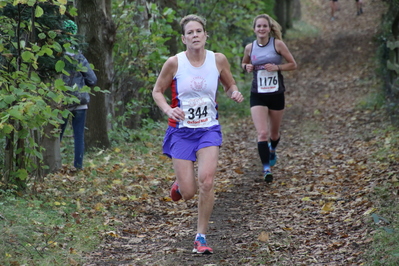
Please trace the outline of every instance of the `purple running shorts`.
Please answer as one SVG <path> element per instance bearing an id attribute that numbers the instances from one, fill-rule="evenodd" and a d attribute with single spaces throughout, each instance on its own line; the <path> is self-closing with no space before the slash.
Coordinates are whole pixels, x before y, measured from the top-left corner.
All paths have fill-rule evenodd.
<path id="1" fill-rule="evenodd" d="M 194 161 L 197 159 L 196 154 L 197 151 L 203 148 L 211 146 L 222 146 L 222 140 L 221 125 L 215 125 L 208 128 L 176 128 L 169 126 L 166 131 L 163 143 L 163 153 L 169 157 L 179 159 Z"/>

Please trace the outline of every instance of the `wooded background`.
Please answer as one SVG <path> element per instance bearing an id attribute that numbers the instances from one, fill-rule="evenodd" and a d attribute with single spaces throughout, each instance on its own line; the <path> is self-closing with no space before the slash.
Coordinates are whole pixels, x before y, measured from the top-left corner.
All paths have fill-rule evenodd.
<path id="1" fill-rule="evenodd" d="M 226 54 L 236 80 L 243 79 L 240 64 L 245 44 L 254 39 L 252 24 L 253 18 L 260 13 L 268 13 L 281 24 L 283 32 L 292 27 L 294 21 L 300 19 L 301 0 L 206 1 L 202 0 L 183 1 L 173 0 L 134 1 L 128 0 L 59 0 L 45 1 L 25 0 L 13 1 L 0 1 L 0 49 L 1 55 L 0 102 L 1 172 L 3 184 L 13 183 L 23 188 L 29 178 L 40 180 L 47 174 L 59 170 L 61 163 L 58 132 L 61 117 L 68 114 L 61 106 L 68 100 L 61 94 L 66 87 L 58 81 L 63 70 L 59 63 L 66 48 L 60 22 L 66 18 L 76 21 L 78 28 L 76 43 L 90 62 L 94 65 L 98 80 L 97 88 L 93 90 L 87 118 L 85 139 L 87 150 L 111 148 L 112 141 L 135 141 L 136 137 L 129 133 L 130 129 L 138 128 L 163 118 L 151 97 L 152 88 L 163 64 L 168 57 L 184 49 L 180 39 L 179 19 L 192 12 L 207 19 L 208 49 Z M 383 89 L 387 96 L 387 107 L 394 123 L 398 123 L 397 107 L 399 100 L 398 62 L 399 0 L 385 1 L 391 6 L 390 13 L 386 18 L 384 35 L 381 39 L 381 72 L 386 81 Z M 118 137 L 112 140 L 111 134 Z"/>

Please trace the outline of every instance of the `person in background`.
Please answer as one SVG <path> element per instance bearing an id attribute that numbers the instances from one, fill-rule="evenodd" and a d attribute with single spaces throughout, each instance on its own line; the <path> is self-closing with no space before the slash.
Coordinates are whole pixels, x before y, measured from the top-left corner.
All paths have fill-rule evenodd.
<path id="1" fill-rule="evenodd" d="M 80 103 L 68 107 L 68 109 L 71 113 L 74 142 L 74 167 L 77 169 L 83 169 L 83 158 L 85 145 L 84 142 L 84 134 L 87 110 L 90 100 L 90 96 L 88 92 L 83 93 L 79 92 L 75 95 L 80 99 Z M 85 86 L 94 86 L 97 82 L 97 78 L 95 73 L 91 67 L 88 61 L 80 51 L 76 51 L 75 53 L 66 52 L 66 55 L 72 58 L 78 62 L 77 68 L 68 71 L 70 75 L 63 75 L 63 79 L 66 85 L 72 87 L 76 86 L 79 89 Z M 76 35 L 77 33 L 77 25 L 71 20 L 64 21 L 64 30 L 67 34 Z M 68 123 L 69 117 L 66 117 L 61 127 L 60 141 L 62 139 L 64 132 Z"/>
<path id="2" fill-rule="evenodd" d="M 358 16 L 362 14 L 363 14 L 363 8 L 362 10 L 363 4 L 363 0 L 355 0 L 356 4 L 357 14 Z"/>
<path id="3" fill-rule="evenodd" d="M 168 58 L 164 64 L 154 87 L 152 95 L 154 100 L 159 107 L 168 117 L 168 127 L 165 134 L 163 145 L 163 153 L 172 158 L 173 166 L 176 176 L 176 180 L 172 186 L 170 196 L 175 201 L 182 199 L 187 200 L 192 199 L 199 189 L 197 232 L 195 237 L 193 253 L 208 254 L 213 253 L 213 249 L 207 244 L 206 235 L 210 218 L 214 204 L 214 182 L 218 161 L 219 149 L 222 144 L 222 138 L 221 127 L 218 120 L 218 106 L 216 98 L 219 81 L 221 82 L 228 97 L 239 103 L 243 101 L 243 96 L 238 90 L 230 69 L 229 62 L 224 54 L 214 52 L 204 49 L 207 39 L 206 24 L 204 18 L 191 14 L 181 19 L 180 23 L 182 34 L 182 42 L 186 46 L 186 50 Z M 165 100 L 164 93 L 170 87 L 172 94 L 171 105 Z M 196 179 L 194 165 L 196 160 L 198 166 Z"/>
<path id="4" fill-rule="evenodd" d="M 332 21 L 336 19 L 336 12 L 337 12 L 339 8 L 338 4 L 338 0 L 330 0 L 331 15 L 331 19 L 330 20 Z"/>
<path id="5" fill-rule="evenodd" d="M 253 29 L 257 39 L 246 45 L 242 62 L 242 68 L 249 73 L 253 72 L 253 78 L 250 98 L 251 114 L 257 133 L 257 143 L 259 155 L 263 166 L 263 178 L 268 183 L 273 182 L 273 177 L 271 169 L 277 161 L 276 149 L 280 139 L 280 128 L 285 106 L 285 88 L 282 71 L 289 71 L 294 70 L 298 67 L 294 58 L 284 42 L 282 41 L 281 26 L 267 14 L 262 14 L 255 17 L 253 24 Z"/>

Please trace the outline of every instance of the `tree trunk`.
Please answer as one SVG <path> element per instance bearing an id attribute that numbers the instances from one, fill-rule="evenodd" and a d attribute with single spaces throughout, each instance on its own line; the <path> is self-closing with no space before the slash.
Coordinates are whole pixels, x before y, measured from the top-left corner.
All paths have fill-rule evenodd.
<path id="1" fill-rule="evenodd" d="M 392 124 L 399 125 L 399 116 L 398 112 L 399 102 L 399 67 L 398 69 L 399 61 L 399 11 L 395 12 L 391 26 L 392 37 L 388 39 L 391 40 L 387 42 L 388 54 L 389 59 L 387 63 L 388 67 L 388 75 L 386 75 L 386 81 L 385 90 L 387 98 L 387 111 L 390 116 Z"/>
<path id="2" fill-rule="evenodd" d="M 47 124 L 44 128 L 44 131 L 39 143 L 43 147 L 46 149 L 42 152 L 43 156 L 43 165 L 41 165 L 37 174 L 38 181 L 42 181 L 42 178 L 48 174 L 58 171 L 61 167 L 60 141 L 60 134 L 54 134 L 60 130 L 54 131 L 56 130 L 55 126 L 51 124 Z M 47 166 L 44 169 L 43 166 Z"/>
<path id="3" fill-rule="evenodd" d="M 286 31 L 286 9 L 287 5 L 286 4 L 286 0 L 276 0 L 276 3 L 274 9 L 275 14 L 277 18 L 277 22 L 281 25 L 283 35 Z"/>
<path id="4" fill-rule="evenodd" d="M 301 12 L 300 8 L 301 8 L 300 0 L 276 0 L 274 11 L 278 21 L 282 28 L 282 34 L 286 33 L 287 29 L 289 29 L 293 27 L 293 23 L 294 19 L 295 19 L 299 20 L 301 16 Z"/>
<path id="5" fill-rule="evenodd" d="M 293 9 L 294 3 L 293 5 L 293 0 L 286 0 L 286 29 L 289 29 L 293 27 Z"/>
<path id="6" fill-rule="evenodd" d="M 2 178 L 1 180 L 4 184 L 8 184 L 10 180 L 10 173 L 14 171 L 14 142 L 13 144 L 14 136 L 14 132 L 11 132 L 10 136 L 5 138 L 5 142 L 4 157 L 5 157 L 4 164 L 4 168 L 1 173 L 2 174 Z"/>
<path id="7" fill-rule="evenodd" d="M 292 19 L 295 21 L 297 21 L 301 19 L 302 15 L 301 8 L 301 4 L 300 0 L 294 0 L 292 6 L 293 4 L 292 13 Z"/>
<path id="8" fill-rule="evenodd" d="M 75 0 L 75 5 L 78 10 L 77 22 L 79 30 L 79 34 L 85 36 L 85 40 L 88 44 L 87 51 L 83 51 L 88 61 L 94 65 L 96 74 L 98 78 L 97 86 L 104 90 L 112 91 L 113 69 L 112 49 L 115 41 L 116 27 L 111 18 L 111 0 Z M 109 109 L 107 104 L 109 96 L 100 92 L 93 92 L 89 106 L 86 124 L 87 130 L 85 136 L 85 141 L 86 149 L 97 148 L 105 149 L 110 147 L 110 142 L 108 137 L 107 116 Z"/>

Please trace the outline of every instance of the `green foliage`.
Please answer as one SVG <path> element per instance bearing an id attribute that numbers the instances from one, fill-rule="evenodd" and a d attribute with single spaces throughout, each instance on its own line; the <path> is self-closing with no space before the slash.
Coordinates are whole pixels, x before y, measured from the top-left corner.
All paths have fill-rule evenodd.
<path id="1" fill-rule="evenodd" d="M 151 4 L 148 10 L 149 14 L 153 19 L 144 22 L 149 24 L 145 27 L 142 23 L 142 19 L 137 18 L 142 11 L 146 8 L 142 6 L 138 6 L 136 2 L 128 3 L 114 1 L 114 22 L 118 24 L 117 39 L 119 40 L 114 47 L 115 57 L 115 71 L 118 77 L 122 73 L 128 73 L 138 75 L 140 79 L 152 82 L 154 81 L 153 71 L 159 68 L 159 61 L 165 59 L 168 52 L 164 44 L 167 38 L 161 37 L 167 34 L 173 34 L 173 30 L 167 22 L 173 18 L 173 12 L 169 9 L 160 12 L 157 8 L 155 4 Z M 123 8 L 115 8 L 123 3 Z"/>
<path id="2" fill-rule="evenodd" d="M 128 119 L 132 116 L 143 116 L 141 112 L 147 110 L 144 108 L 139 111 L 133 111 L 140 109 L 133 107 L 139 103 L 133 99 L 127 107 L 127 111 L 122 115 L 115 118 L 113 126 L 114 130 L 111 131 L 109 135 L 110 138 L 116 146 L 118 143 L 131 142 L 139 142 L 143 143 L 147 142 L 151 142 L 157 137 L 157 133 L 164 130 L 167 127 L 164 124 L 156 122 L 149 118 L 145 119 L 141 119 L 140 124 L 142 125 L 136 129 L 131 129 L 124 125 L 127 119 Z"/>
<path id="3" fill-rule="evenodd" d="M 368 262 L 368 265 L 383 266 L 390 266 L 399 265 L 399 221 L 397 215 L 399 211 L 399 204 L 397 196 L 392 190 L 392 186 L 398 187 L 399 185 L 398 181 L 391 179 L 390 183 L 382 187 L 376 187 L 373 194 L 374 200 L 380 206 L 377 213 L 373 213 L 372 218 L 370 221 L 371 225 L 376 231 L 374 235 L 374 240 L 371 245 L 367 250 L 365 257 Z"/>
<path id="4" fill-rule="evenodd" d="M 235 1 L 231 0 L 225 1 L 219 1 L 215 0 L 209 1 L 178 1 L 178 17 L 180 18 L 190 14 L 196 14 L 205 18 L 207 23 L 206 29 L 209 36 L 207 49 L 217 52 L 224 53 L 230 61 L 237 56 L 242 58 L 244 46 L 254 38 L 252 25 L 254 17 L 260 14 L 265 13 L 273 15 L 274 0 L 260 1 L 261 0 L 249 1 Z M 185 49 L 181 43 L 181 49 Z"/>
<path id="5" fill-rule="evenodd" d="M 92 217 L 89 212 L 83 212 L 79 210 L 76 201 L 64 201 L 64 199 L 57 197 L 51 198 L 41 195 L 30 198 L 19 198 L 13 196 L 14 191 L 11 190 L 7 191 L 0 191 L 1 198 L 0 207 L 0 260 L 3 265 L 69 265 L 72 261 L 83 262 L 82 253 L 92 249 L 98 245 L 100 240 L 97 232 L 104 231 L 107 226 L 102 225 L 101 220 L 97 217 Z"/>
<path id="6" fill-rule="evenodd" d="M 114 47 L 114 54 L 116 79 L 115 86 L 121 90 L 130 90 L 129 97 L 125 97 L 118 102 L 117 111 L 118 115 L 115 119 L 113 136 L 114 140 L 120 133 L 126 139 L 131 139 L 132 134 L 122 132 L 128 132 L 131 126 L 127 126 L 128 122 L 133 120 L 140 121 L 147 118 L 157 120 L 160 116 L 154 115 L 158 109 L 153 101 L 151 92 L 162 66 L 168 57 L 174 55 L 169 44 L 173 43 L 181 51 L 185 49 L 180 38 L 181 33 L 178 24 L 181 18 L 187 14 L 194 13 L 202 16 L 207 20 L 208 42 L 208 49 L 218 52 L 224 53 L 230 62 L 233 74 L 238 83 L 243 76 L 240 67 L 240 63 L 244 50 L 244 46 L 254 38 L 252 23 L 255 16 L 261 13 L 267 13 L 273 15 L 274 0 L 260 1 L 261 0 L 240 2 L 234 1 L 178 1 L 175 10 L 168 8 L 161 9 L 154 4 L 144 7 L 135 2 L 113 1 L 113 19 L 118 26 L 117 37 L 118 41 Z M 217 97 L 222 103 L 220 108 L 231 109 L 234 102 L 222 95 Z M 244 102 L 239 108 L 244 108 L 239 111 L 240 115 L 246 113 L 247 106 Z M 142 123 L 130 123 L 140 127 Z M 127 87 L 125 83 L 132 84 Z M 234 105 L 235 111 L 238 106 Z"/>
<path id="7" fill-rule="evenodd" d="M 371 110 L 378 110 L 382 109 L 385 105 L 386 101 L 383 91 L 379 90 L 375 90 L 373 91 L 372 91 L 363 99 L 359 102 L 359 108 L 361 108 Z"/>
<path id="8" fill-rule="evenodd" d="M 38 169 L 43 158 L 42 154 L 43 148 L 40 143 L 44 127 L 50 124 L 56 127 L 62 122 L 62 117 L 66 117 L 69 112 L 63 106 L 77 101 L 75 97 L 68 96 L 64 93 L 73 88 L 65 86 L 61 78 L 61 74 L 69 75 L 68 72 L 77 62 L 64 55 L 65 51 L 74 52 L 70 45 L 78 44 L 77 39 L 63 33 L 62 21 L 66 19 L 63 15 L 66 9 L 64 5 L 65 1 L 8 1 L 0 2 L 0 53 L 0 138 L 5 139 L 5 149 L 3 161 L 7 162 L 2 169 L 3 182 L 16 184 L 21 188 L 25 187 L 29 175 Z M 71 14 L 76 14 L 76 9 L 70 8 Z"/>
<path id="9" fill-rule="evenodd" d="M 105 238 L 111 239 L 121 237 L 115 227 L 119 227 L 125 217 L 134 217 L 140 210 L 146 200 L 154 201 L 154 193 L 164 196 L 163 189 L 170 182 L 169 177 L 173 175 L 171 160 L 162 157 L 158 151 L 162 144 L 162 139 L 160 131 L 165 129 L 165 125 L 158 125 L 149 121 L 145 129 L 134 132 L 141 140 L 134 143 L 126 142 L 111 149 L 88 153 L 86 158 L 88 166 L 79 172 L 63 171 L 46 176 L 46 182 L 35 184 L 29 184 L 30 194 L 19 197 L 16 190 L 0 190 L 0 265 L 41 265 L 45 266 L 62 265 L 84 265 L 88 253 L 97 249 Z"/>
<path id="10" fill-rule="evenodd" d="M 41 77 L 50 78 L 57 74 L 54 70 L 54 64 L 62 54 L 62 50 L 61 45 L 67 40 L 63 35 L 59 34 L 62 27 L 62 14 L 59 12 L 63 5 L 57 1 L 53 5 L 52 1 L 30 1 L 24 4 L 13 1 L 7 1 L 8 2 L 0 11 L 0 15 L 2 38 L 1 42 L 8 56 L 1 64 L 5 64 L 11 61 L 14 65 L 10 66 L 13 67 L 20 62 L 16 60 L 10 60 L 11 58 L 16 59 L 20 57 L 38 72 Z"/>
<path id="11" fill-rule="evenodd" d="M 368 265 L 382 266 L 383 265 L 399 265 L 399 221 L 398 217 L 399 209 L 399 199 L 397 195 L 399 186 L 399 182 L 397 173 L 394 169 L 399 159 L 399 132 L 398 128 L 392 125 L 387 125 L 389 126 L 377 129 L 373 132 L 373 136 L 378 136 L 378 143 L 379 149 L 373 154 L 372 159 L 377 161 L 381 167 L 388 166 L 390 170 L 373 177 L 379 179 L 385 179 L 370 194 L 370 199 L 376 207 L 376 212 L 373 213 L 369 221 L 371 226 L 375 231 L 372 236 L 373 240 L 365 253 L 364 257 L 368 261 Z"/>
<path id="12" fill-rule="evenodd" d="M 241 81 L 236 85 L 242 93 L 244 97 L 244 101 L 240 103 L 237 103 L 229 98 L 224 91 L 222 87 L 218 90 L 217 98 L 218 106 L 218 111 L 220 114 L 220 121 L 225 121 L 225 119 L 231 121 L 232 116 L 240 118 L 245 117 L 250 117 L 250 103 L 249 105 L 250 93 L 249 86 L 250 82 L 244 83 L 246 82 Z M 252 77 L 252 75 L 249 76 Z"/>
<path id="13" fill-rule="evenodd" d="M 285 40 L 295 39 L 306 38 L 310 38 L 315 37 L 319 35 L 319 29 L 303 21 L 295 21 L 292 29 L 288 29 L 284 37 Z"/>
<path id="14" fill-rule="evenodd" d="M 169 8 L 161 10 L 154 4 L 147 6 L 142 6 L 135 2 L 127 3 L 127 1 L 113 1 L 113 17 L 114 21 L 118 26 L 117 37 L 118 41 L 114 47 L 114 61 L 115 81 L 114 85 L 118 91 L 124 91 L 122 97 L 116 99 L 117 103 L 115 109 L 116 117 L 112 119 L 114 131 L 110 134 L 113 141 L 122 140 L 130 140 L 135 139 L 130 129 L 141 127 L 145 119 L 149 118 L 153 115 L 154 111 L 159 113 L 158 109 L 155 109 L 152 97 L 152 87 L 161 68 L 163 63 L 167 58 L 169 54 L 168 48 L 165 44 L 172 36 L 176 36 L 177 33 L 173 30 L 170 22 L 174 21 L 174 11 Z M 144 15 L 148 12 L 148 16 Z"/>
<path id="15" fill-rule="evenodd" d="M 377 58 L 381 61 L 376 71 L 382 79 L 383 87 L 371 92 L 371 94 L 360 103 L 360 107 L 368 109 L 373 111 L 385 108 L 392 119 L 393 125 L 374 131 L 373 136 L 379 136 L 381 145 L 379 150 L 374 154 L 373 159 L 378 161 L 382 165 L 396 165 L 398 160 L 399 138 L 397 124 L 399 120 L 397 117 L 397 112 L 399 104 L 399 96 L 397 88 L 398 77 L 397 74 L 387 68 L 387 63 L 390 59 L 390 54 L 398 52 L 392 51 L 387 47 L 387 41 L 396 41 L 398 36 L 393 36 L 392 29 L 398 26 L 393 24 L 399 13 L 399 0 L 390 0 L 385 2 L 389 5 L 388 12 L 383 17 L 380 26 L 380 35 L 375 39 L 379 44 Z M 375 230 L 371 244 L 364 256 L 368 262 L 368 265 L 399 265 L 399 222 L 398 217 L 399 207 L 397 194 L 399 183 L 395 172 L 388 172 L 381 175 L 387 175 L 386 182 L 380 186 L 375 188 L 374 193 L 371 194 L 371 198 L 377 208 L 377 212 L 373 214 L 370 220 L 371 225 Z"/>
<path id="16" fill-rule="evenodd" d="M 398 48 L 392 49 L 388 47 L 388 42 L 397 42 L 398 36 L 397 27 L 398 29 L 399 7 L 399 0 L 390 0 L 385 2 L 387 2 L 389 6 L 387 13 L 383 17 L 380 26 L 380 35 L 377 39 L 380 45 L 378 51 L 378 56 L 380 63 L 378 71 L 381 77 L 383 77 L 383 89 L 386 99 L 386 109 L 391 118 L 392 123 L 398 126 L 399 124 L 399 116 L 397 111 L 399 106 L 399 77 L 397 71 L 389 68 L 389 65 L 398 65 L 398 56 L 397 58 Z"/>

